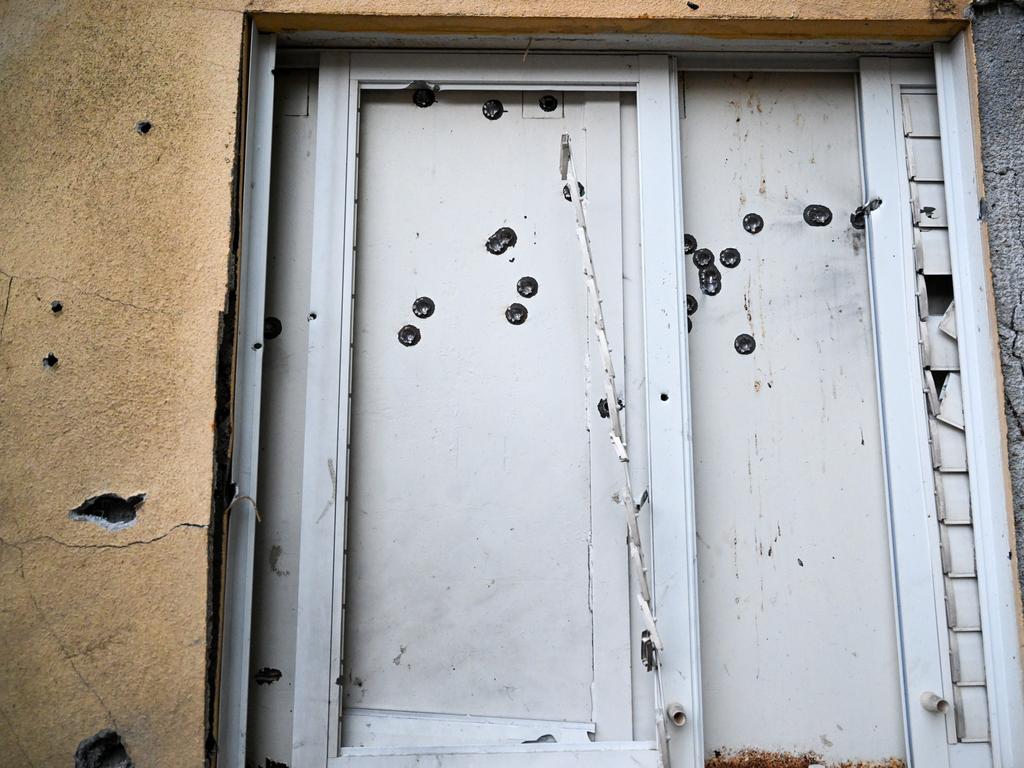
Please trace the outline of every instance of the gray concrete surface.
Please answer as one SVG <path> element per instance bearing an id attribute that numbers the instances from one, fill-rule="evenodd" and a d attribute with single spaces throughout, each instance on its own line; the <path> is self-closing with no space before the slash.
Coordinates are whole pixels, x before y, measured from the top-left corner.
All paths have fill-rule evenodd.
<path id="1" fill-rule="evenodd" d="M 1020 555 L 1024 552 L 1024 6 L 1024 2 L 990 1 L 973 5 L 973 31 L 978 71 L 981 138 L 990 250 L 1005 389 L 1005 403 L 1008 426 L 1009 458 L 1016 526 L 1018 572 L 1024 585 L 1024 569 Z"/>

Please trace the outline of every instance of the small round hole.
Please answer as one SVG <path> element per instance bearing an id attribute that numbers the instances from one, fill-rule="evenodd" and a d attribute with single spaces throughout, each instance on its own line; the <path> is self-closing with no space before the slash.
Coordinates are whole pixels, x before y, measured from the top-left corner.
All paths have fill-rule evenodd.
<path id="1" fill-rule="evenodd" d="M 308 315 L 308 319 L 311 320 L 316 320 L 317 318 L 317 313 L 311 311 Z"/>
<path id="2" fill-rule="evenodd" d="M 669 400 L 669 395 L 666 393 L 661 393 L 660 397 L 661 401 L 665 402 Z"/>
<path id="3" fill-rule="evenodd" d="M 51 302 L 51 309 L 54 314 L 62 312 L 63 308 L 62 302 L 56 300 Z"/>
<path id="4" fill-rule="evenodd" d="M 43 358 L 43 363 L 44 367 L 50 368 L 54 367 L 58 364 L 59 360 L 54 353 L 50 352 L 47 356 Z"/>
<path id="5" fill-rule="evenodd" d="M 255 350 L 260 350 L 263 346 L 261 342 L 257 342 L 253 344 L 252 348 Z"/>
<path id="6" fill-rule="evenodd" d="M 142 135 L 148 134 L 152 128 L 152 123 L 147 120 L 142 120 L 136 123 L 135 128 L 136 132 Z"/>

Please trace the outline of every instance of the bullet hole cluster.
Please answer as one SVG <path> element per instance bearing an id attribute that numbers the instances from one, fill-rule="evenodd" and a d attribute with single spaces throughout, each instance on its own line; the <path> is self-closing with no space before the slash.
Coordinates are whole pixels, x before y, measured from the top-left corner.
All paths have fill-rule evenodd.
<path id="1" fill-rule="evenodd" d="M 715 262 L 715 255 L 711 249 L 699 246 L 697 239 L 691 234 L 686 233 L 683 239 L 684 253 L 691 256 L 691 260 L 698 271 L 698 284 L 703 295 L 716 296 L 721 292 L 723 285 L 722 274 Z M 740 265 L 742 258 L 739 249 L 728 246 L 719 253 L 718 261 L 723 268 L 734 269 Z M 751 213 L 745 216 L 742 223 L 745 230 L 755 234 L 763 228 L 763 221 L 759 215 Z M 697 312 L 699 306 L 696 298 L 688 293 L 686 297 L 687 311 L 687 333 L 691 332 L 693 328 L 692 316 Z M 738 337 L 734 348 L 741 354 L 750 354 L 754 347 L 754 339 L 748 335 L 742 334 L 750 339 L 749 349 L 745 342 L 741 345 L 745 351 L 741 351 Z"/>
<path id="2" fill-rule="evenodd" d="M 414 300 L 411 308 L 413 313 L 417 318 L 424 319 L 431 317 L 434 313 L 436 308 L 435 302 L 429 296 L 420 296 Z M 421 333 L 418 326 L 408 324 L 401 327 L 398 332 L 398 339 L 401 344 L 408 347 L 416 345 L 421 339 Z"/>

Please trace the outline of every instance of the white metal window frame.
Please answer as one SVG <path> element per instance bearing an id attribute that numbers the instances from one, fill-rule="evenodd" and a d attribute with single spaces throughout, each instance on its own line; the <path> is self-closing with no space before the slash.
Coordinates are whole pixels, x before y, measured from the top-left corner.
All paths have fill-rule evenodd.
<path id="1" fill-rule="evenodd" d="M 650 445 L 650 510 L 654 523 L 652 569 L 659 625 L 674 641 L 660 658 L 666 700 L 680 703 L 689 714 L 699 710 L 699 658 L 697 654 L 695 534 L 692 485 L 680 468 L 692 466 L 683 381 L 687 381 L 685 320 L 680 181 L 678 170 L 678 113 L 675 63 L 666 55 L 616 56 L 536 55 L 525 60 L 519 55 L 324 52 L 320 58 L 314 193 L 311 313 L 317 316 L 309 325 L 306 422 L 298 581 L 298 620 L 292 765 L 319 765 L 337 755 L 341 691 L 342 613 L 346 470 L 354 255 L 359 92 L 368 89 L 394 89 L 425 81 L 440 89 L 634 91 L 637 97 L 642 247 L 644 268 L 648 434 Z M 699 716 L 673 734 L 674 764 L 683 765 L 703 759 Z M 616 744 L 595 742 L 587 750 L 653 752 L 654 743 Z M 516 753 L 553 754 L 582 746 L 519 745 Z M 658 563 L 672 566 L 670 573 L 659 571 Z M 676 148 L 676 154 L 666 158 L 665 147 Z"/>
<path id="2" fill-rule="evenodd" d="M 293 765 L 325 764 L 330 744 L 337 744 L 341 626 L 336 620 L 343 576 L 334 555 L 344 550 L 343 507 L 337 504 L 339 488 L 344 500 L 344 433 L 321 428 L 340 412 L 349 374 L 340 351 L 349 349 L 348 301 L 339 305 L 338 295 L 350 294 L 353 213 L 358 89 L 365 87 L 402 88 L 422 79 L 446 88 L 636 90 L 638 106 L 646 317 L 664 311 L 671 324 L 646 328 L 652 500 L 655 512 L 655 585 L 662 633 L 672 641 L 664 657 L 667 700 L 682 703 L 690 720 L 673 738 L 673 767 L 703 765 L 693 494 L 686 335 L 679 332 L 683 322 L 682 211 L 675 58 L 664 55 L 608 56 L 577 54 L 453 54 L 328 52 L 321 54 L 319 135 L 345 138 L 317 144 L 313 284 L 310 309 L 322 321 L 311 324 L 306 445 L 303 493 L 299 623 Z M 951 237 L 962 256 L 954 268 L 970 439 L 972 503 L 989 512 L 979 524 L 977 549 L 996 765 L 1010 768 L 1024 760 L 1020 734 L 1024 732 L 1016 578 L 1005 553 L 1012 549 L 999 373 L 988 267 L 976 213 L 978 193 L 965 46 L 962 36 L 935 49 Z M 255 499 L 272 122 L 275 36 L 254 31 L 250 54 L 245 148 L 234 424 L 233 478 L 239 495 Z M 893 514 L 891 526 L 909 755 L 919 767 L 948 765 L 948 755 L 926 754 L 915 745 L 941 718 L 926 719 L 914 706 L 917 691 L 943 689 L 941 594 L 934 585 L 935 549 L 921 520 Z M 882 280 L 897 249 L 908 247 L 901 233 L 909 212 L 885 205 L 870 217 L 869 234 L 877 328 L 881 407 L 886 418 L 886 452 L 891 504 L 921 505 L 920 444 L 911 445 L 903 429 L 921 435 L 908 412 L 907 380 L 897 381 L 911 335 L 893 339 L 882 328 L 912 330 L 895 306 L 878 314 L 884 291 L 902 283 Z M 219 703 L 219 765 L 241 768 L 244 763 L 255 516 L 240 509 L 229 519 Z M 891 79 L 885 108 L 878 65 L 861 61 L 861 93 L 866 193 L 901 198 L 892 185 L 897 155 L 891 130 Z M 684 55 L 688 68 L 850 70 L 849 64 L 791 54 L 739 54 L 701 65 L 704 55 Z M 896 453 L 911 464 L 909 479 L 890 460 Z M 658 580 L 657 562 L 680 565 Z M 337 200 L 347 201 L 343 209 L 322 207 Z"/>

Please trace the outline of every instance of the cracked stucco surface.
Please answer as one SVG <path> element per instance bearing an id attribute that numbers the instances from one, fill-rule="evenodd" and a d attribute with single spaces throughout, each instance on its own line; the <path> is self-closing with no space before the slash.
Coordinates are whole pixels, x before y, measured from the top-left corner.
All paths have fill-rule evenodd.
<path id="1" fill-rule="evenodd" d="M 1010 473 L 1014 504 L 1018 555 L 1024 552 L 1024 10 L 1012 2 L 990 3 L 976 10 L 973 34 L 977 62 L 982 159 L 988 215 L 987 220 L 997 319 L 999 329 L 1007 420 Z M 1020 577 L 1024 584 L 1024 566 L 1019 555 L 1017 561 Z"/>
<path id="2" fill-rule="evenodd" d="M 71 765 L 77 743 L 105 728 L 116 728 L 137 767 L 176 768 L 203 764 L 207 643 L 208 527 L 210 522 L 219 317 L 229 274 L 239 69 L 246 10 L 263 13 L 266 25 L 393 31 L 474 32 L 606 31 L 685 32 L 722 35 L 939 37 L 961 25 L 966 0 L 864 0 L 797 0 L 781 5 L 758 0 L 700 0 L 698 12 L 675 0 L 222 0 L 12 0 L 0 4 L 0 445 L 0 642 L 0 754 L 29 766 Z M 117 532 L 68 518 L 68 512 L 91 495 L 146 493 L 135 525 Z M 145 137 L 133 130 L 139 119 L 153 122 Z M 60 361 L 46 369 L 41 361 L 51 351 Z M 49 310 L 53 299 L 65 305 L 58 315 Z"/>

